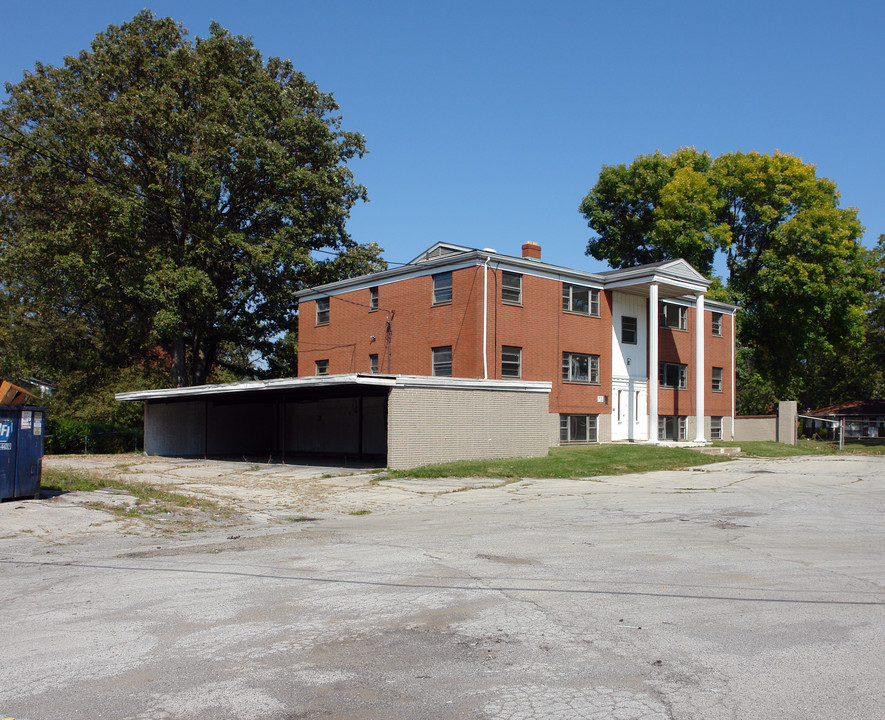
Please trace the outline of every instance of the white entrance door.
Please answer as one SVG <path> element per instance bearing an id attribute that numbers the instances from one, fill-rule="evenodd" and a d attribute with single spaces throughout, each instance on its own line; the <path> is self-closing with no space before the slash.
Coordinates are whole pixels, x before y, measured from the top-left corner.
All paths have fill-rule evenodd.
<path id="1" fill-rule="evenodd" d="M 612 393 L 612 440 L 622 440 L 639 441 L 647 439 L 647 383 L 631 378 L 613 378 Z"/>

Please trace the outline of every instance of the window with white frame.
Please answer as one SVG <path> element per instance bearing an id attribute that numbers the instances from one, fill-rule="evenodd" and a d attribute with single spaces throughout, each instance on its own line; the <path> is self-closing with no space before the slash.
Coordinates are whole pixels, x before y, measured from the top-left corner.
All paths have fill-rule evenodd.
<path id="1" fill-rule="evenodd" d="M 329 359 L 323 359 L 315 361 L 315 375 L 319 376 L 322 375 L 329 375 Z"/>
<path id="2" fill-rule="evenodd" d="M 624 344 L 637 344 L 637 317 L 622 316 L 621 321 L 621 342 Z"/>
<path id="3" fill-rule="evenodd" d="M 715 392 L 723 392 L 723 369 L 720 367 L 713 367 L 711 371 L 712 390 Z"/>
<path id="4" fill-rule="evenodd" d="M 599 356 L 595 355 L 575 353 L 563 353 L 562 360 L 562 380 L 565 382 L 599 384 Z"/>
<path id="5" fill-rule="evenodd" d="M 379 295 L 378 286 L 369 288 L 370 295 L 369 302 L 369 307 L 370 311 L 378 310 L 379 304 Z"/>
<path id="6" fill-rule="evenodd" d="M 509 346 L 502 346 L 501 359 L 501 378 L 521 378 L 521 347 Z"/>
<path id="7" fill-rule="evenodd" d="M 712 335 L 717 336 L 722 336 L 722 322 L 723 314 L 716 312 L 711 313 L 712 319 Z"/>
<path id="8" fill-rule="evenodd" d="M 687 366 L 682 364 L 663 362 L 659 364 L 659 383 L 661 387 L 670 387 L 680 389 L 687 389 Z"/>
<path id="9" fill-rule="evenodd" d="M 370 372 L 372 374 L 379 374 L 379 358 L 378 354 L 369 354 Z"/>
<path id="10" fill-rule="evenodd" d="M 330 312 L 330 298 L 321 298 L 316 300 L 316 325 L 325 325 L 329 324 Z"/>
<path id="11" fill-rule="evenodd" d="M 515 273 L 503 271 L 502 274 L 502 302 L 510 304 L 521 304 L 522 300 L 522 275 Z"/>
<path id="12" fill-rule="evenodd" d="M 713 440 L 722 440 L 722 416 L 711 416 L 711 425 L 710 438 Z"/>
<path id="13" fill-rule="evenodd" d="M 565 414 L 560 414 L 560 443 L 567 443 L 592 442 L 597 442 L 597 416 L 593 415 Z"/>
<path id="14" fill-rule="evenodd" d="M 452 377 L 452 350 L 451 346 L 444 346 L 432 348 L 432 372 L 433 376 L 448 377 Z"/>
<path id="15" fill-rule="evenodd" d="M 661 303 L 660 310 L 660 327 L 683 330 L 687 330 L 687 308 L 669 303 Z"/>
<path id="16" fill-rule="evenodd" d="M 588 315 L 599 316 L 599 291 L 595 289 L 567 284 L 563 284 L 562 301 L 562 307 L 563 311 Z"/>
<path id="17" fill-rule="evenodd" d="M 658 440 L 686 440 L 686 416 L 658 416 Z"/>
<path id="18" fill-rule="evenodd" d="M 440 304 L 451 303 L 453 298 L 452 285 L 452 272 L 444 272 L 432 276 L 433 280 L 433 304 Z"/>

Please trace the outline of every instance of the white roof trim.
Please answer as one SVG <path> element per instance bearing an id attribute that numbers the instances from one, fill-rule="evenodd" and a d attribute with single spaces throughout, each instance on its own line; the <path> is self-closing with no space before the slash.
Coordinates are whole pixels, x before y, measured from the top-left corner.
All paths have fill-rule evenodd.
<path id="1" fill-rule="evenodd" d="M 429 248 L 408 264 L 398 267 L 305 289 L 293 294 L 301 302 L 386 284 L 400 280 L 479 265 L 489 261 L 499 268 L 530 275 L 602 289 L 615 289 L 657 282 L 692 293 L 705 292 L 711 282 L 684 259 L 680 259 L 596 273 L 573 269 L 515 256 L 440 242 Z M 453 252 L 430 258 L 425 257 L 438 247 L 450 248 Z"/>
<path id="2" fill-rule="evenodd" d="M 465 389 L 499 391 L 512 391 L 536 393 L 549 393 L 553 383 L 544 381 L 497 380 L 399 375 L 383 375 L 356 373 L 346 374 L 250 381 L 165 389 L 143 390 L 117 393 L 114 398 L 119 401 L 145 401 L 190 398 L 196 399 L 215 396 L 257 392 L 268 392 L 293 389 L 357 385 L 396 387 L 418 387 L 448 389 Z"/>

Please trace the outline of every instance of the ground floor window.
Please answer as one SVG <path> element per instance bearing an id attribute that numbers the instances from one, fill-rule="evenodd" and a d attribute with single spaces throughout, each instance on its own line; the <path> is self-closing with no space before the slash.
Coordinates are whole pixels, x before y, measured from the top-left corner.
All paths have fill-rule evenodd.
<path id="1" fill-rule="evenodd" d="M 433 376 L 452 377 L 452 350 L 451 346 L 440 347 L 432 348 L 432 371 Z"/>
<path id="2" fill-rule="evenodd" d="M 501 363 L 502 361 L 501 372 L 502 378 L 521 378 L 521 348 L 512 346 L 502 346 Z"/>
<path id="3" fill-rule="evenodd" d="M 597 416 L 591 415 L 560 414 L 560 442 L 564 443 L 573 442 L 597 442 Z"/>
<path id="4" fill-rule="evenodd" d="M 711 419 L 711 433 L 710 438 L 713 440 L 722 440 L 722 416 L 712 416 Z"/>
<path id="5" fill-rule="evenodd" d="M 658 440 L 686 440 L 686 416 L 658 416 Z"/>
<path id="6" fill-rule="evenodd" d="M 671 387 L 681 389 L 687 389 L 687 365 L 667 362 L 661 362 L 659 365 L 659 383 L 661 387 Z"/>
<path id="7" fill-rule="evenodd" d="M 595 355 L 572 353 L 563 353 L 562 358 L 562 376 L 563 382 L 586 383 L 599 384 L 599 356 Z"/>

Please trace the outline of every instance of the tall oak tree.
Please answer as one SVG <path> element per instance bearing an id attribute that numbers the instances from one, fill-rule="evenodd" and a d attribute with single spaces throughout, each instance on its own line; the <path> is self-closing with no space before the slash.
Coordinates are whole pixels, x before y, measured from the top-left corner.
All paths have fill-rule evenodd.
<path id="1" fill-rule="evenodd" d="M 81 352 L 92 362 L 125 367 L 127 361 L 160 346 L 170 358 L 172 385 L 205 383 L 215 364 L 236 356 L 269 356 L 276 340 L 295 327 L 294 291 L 311 284 L 384 267 L 377 245 L 357 246 L 344 229 L 352 206 L 367 197 L 346 164 L 366 151 L 362 135 L 341 130 L 337 103 L 283 59 L 263 57 L 250 41 L 213 24 L 208 37 L 191 40 L 182 25 L 143 10 L 132 21 L 98 34 L 90 47 L 58 67 L 39 64 L 17 84 L 6 83 L 8 97 L 0 111 L 0 258 L 6 309 L 19 319 L 20 329 L 60 327 L 57 345 L 71 356 Z M 229 346 L 245 352 L 221 352 Z"/>

